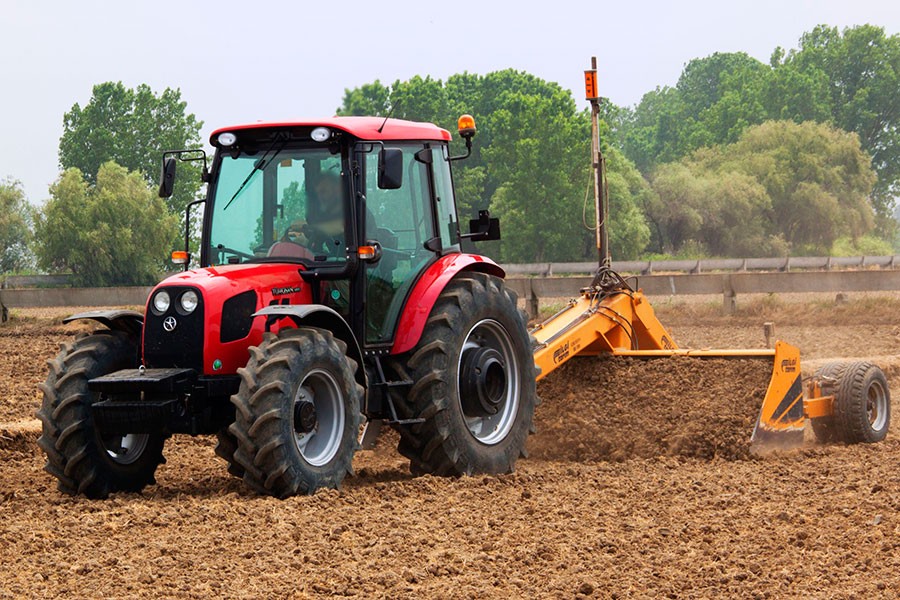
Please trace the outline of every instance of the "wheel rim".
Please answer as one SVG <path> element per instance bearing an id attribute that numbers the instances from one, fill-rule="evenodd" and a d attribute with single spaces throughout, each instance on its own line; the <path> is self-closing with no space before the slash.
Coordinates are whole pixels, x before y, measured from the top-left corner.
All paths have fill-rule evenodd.
<path id="1" fill-rule="evenodd" d="M 318 369 L 309 372 L 301 383 L 294 399 L 294 406 L 303 403 L 311 403 L 315 410 L 315 424 L 311 431 L 304 433 L 298 432 L 297 426 L 293 422 L 295 443 L 301 455 L 312 466 L 323 466 L 333 459 L 340 447 L 345 421 L 343 395 L 335 378 L 328 372 Z M 292 419 L 296 411 L 292 410 Z"/>
<path id="2" fill-rule="evenodd" d="M 123 465 L 128 465 L 137 461 L 142 455 L 147 446 L 149 439 L 149 434 L 128 434 L 104 437 L 102 441 L 104 448 L 108 455 L 115 463 Z"/>
<path id="3" fill-rule="evenodd" d="M 879 431 L 884 428 L 887 421 L 887 395 L 883 386 L 879 381 L 873 381 L 867 392 L 866 411 L 870 427 L 875 431 Z"/>
<path id="4" fill-rule="evenodd" d="M 465 337 L 460 353 L 457 369 L 458 379 L 463 372 L 464 359 L 470 351 L 476 352 L 482 349 L 491 349 L 501 356 L 502 362 L 493 362 L 490 368 L 493 372 L 485 386 L 490 390 L 488 394 L 494 397 L 491 403 L 496 410 L 494 414 L 485 415 L 482 411 L 474 410 L 469 402 L 464 401 L 461 393 L 458 399 L 464 420 L 471 435 L 480 442 L 487 445 L 494 445 L 504 440 L 512 428 L 518 410 L 519 400 L 519 366 L 512 340 L 506 329 L 497 320 L 485 319 L 475 324 Z M 457 390 L 464 390 L 463 381 L 458 381 Z M 497 371 L 498 365 L 502 367 L 502 371 Z"/>

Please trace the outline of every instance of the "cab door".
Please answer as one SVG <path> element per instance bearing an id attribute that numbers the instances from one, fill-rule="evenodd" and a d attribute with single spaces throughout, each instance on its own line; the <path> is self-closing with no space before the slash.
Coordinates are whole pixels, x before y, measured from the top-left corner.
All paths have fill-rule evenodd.
<path id="1" fill-rule="evenodd" d="M 377 187 L 378 145 L 365 156 L 365 241 L 378 241 L 382 254 L 380 260 L 365 266 L 365 344 L 369 347 L 390 344 L 406 297 L 421 273 L 439 256 L 441 248 L 440 235 L 436 233 L 435 213 L 433 209 L 433 179 L 429 164 L 432 150 L 423 143 L 413 144 L 390 144 L 390 147 L 402 150 L 403 158 L 402 184 L 399 189 L 385 190 Z"/>

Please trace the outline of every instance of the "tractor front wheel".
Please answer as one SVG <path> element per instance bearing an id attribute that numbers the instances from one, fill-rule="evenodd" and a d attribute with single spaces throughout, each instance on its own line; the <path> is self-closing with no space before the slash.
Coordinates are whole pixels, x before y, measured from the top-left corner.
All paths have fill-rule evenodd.
<path id="1" fill-rule="evenodd" d="M 511 472 L 518 458 L 525 454 L 525 443 L 531 428 L 536 399 L 535 370 L 525 319 L 517 307 L 515 296 L 499 278 L 480 273 L 463 273 L 450 282 L 440 296 L 431 312 L 421 339 L 405 360 L 396 364 L 414 382 L 406 397 L 394 396 L 403 418 L 423 422 L 398 426 L 401 437 L 398 450 L 410 460 L 410 469 L 414 474 L 458 475 Z"/>
<path id="2" fill-rule="evenodd" d="M 118 491 L 136 492 L 155 482 L 154 474 L 158 465 L 164 461 L 162 454 L 165 438 L 162 434 L 106 435 L 96 429 L 90 406 L 98 400 L 98 395 L 88 389 L 88 380 L 123 369 L 134 368 L 138 363 L 137 341 L 121 331 L 100 330 L 90 335 L 83 335 L 70 344 L 65 344 L 57 357 L 48 361 L 49 375 L 40 386 L 44 396 L 41 408 L 36 415 L 42 422 L 42 435 L 37 442 L 48 458 L 44 469 L 57 478 L 60 491 L 73 495 L 81 493 L 91 498 L 106 498 L 110 493 Z"/>
<path id="3" fill-rule="evenodd" d="M 351 469 L 351 462 L 358 445 L 357 438 L 364 390 L 354 377 L 357 365 L 346 353 L 346 345 L 326 330 L 314 328 L 299 328 L 280 331 L 279 335 L 267 334 L 260 346 L 250 348 L 250 359 L 246 367 L 238 370 L 242 380 L 239 392 L 230 398 L 235 407 L 235 421 L 227 430 L 236 441 L 236 449 L 231 453 L 232 473 L 243 471 L 243 481 L 258 492 L 282 498 L 299 494 L 311 494 L 321 488 L 337 488 Z"/>
<path id="4" fill-rule="evenodd" d="M 228 464 L 228 473 L 238 478 L 243 478 L 244 474 L 244 470 L 242 466 L 234 460 L 234 454 L 238 447 L 236 438 L 230 432 L 227 426 L 216 432 L 217 440 L 217 444 L 215 448 L 215 454 L 226 461 Z"/>

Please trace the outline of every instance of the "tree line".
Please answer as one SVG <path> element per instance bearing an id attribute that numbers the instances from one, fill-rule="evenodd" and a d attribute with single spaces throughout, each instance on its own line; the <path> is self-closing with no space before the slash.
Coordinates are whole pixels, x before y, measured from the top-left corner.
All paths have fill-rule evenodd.
<path id="1" fill-rule="evenodd" d="M 823 25 L 803 35 L 796 50 L 775 49 L 767 65 L 743 53 L 720 53 L 688 62 L 675 86 L 652 89 L 632 108 L 604 101 L 601 130 L 609 186 L 611 251 L 619 259 L 666 256 L 781 256 L 790 254 L 891 253 L 898 233 L 893 201 L 900 192 L 900 35 L 888 36 L 882 28 L 866 25 L 841 31 Z M 183 174 L 172 199 L 163 203 L 153 192 L 163 149 L 199 146 L 201 123 L 186 107 L 177 89 L 155 94 L 147 85 L 132 89 L 111 82 L 95 85 L 90 102 L 67 111 L 59 151 L 61 174 L 43 207 L 31 209 L 17 181 L 0 181 L 0 232 L 5 250 L 0 261 L 2 272 L 33 270 L 72 272 L 80 285 L 149 283 L 164 267 L 169 250 L 179 246 L 179 223 L 184 206 L 199 190 L 199 173 Z M 453 164 L 461 221 L 486 208 L 502 220 L 503 240 L 480 245 L 480 251 L 506 262 L 590 260 L 595 255 L 590 160 L 590 114 L 585 106 L 559 85 L 520 71 L 503 70 L 481 75 L 460 72 L 443 81 L 422 75 L 387 85 L 377 80 L 345 91 L 338 114 L 387 116 L 433 122 L 451 130 L 460 113 L 474 115 L 479 130 L 471 158 Z"/>

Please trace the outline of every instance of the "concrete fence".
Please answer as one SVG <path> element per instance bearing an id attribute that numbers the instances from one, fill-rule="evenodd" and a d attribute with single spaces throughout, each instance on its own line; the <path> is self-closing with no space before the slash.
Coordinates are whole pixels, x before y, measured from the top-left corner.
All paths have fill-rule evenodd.
<path id="1" fill-rule="evenodd" d="M 657 273 L 682 272 L 695 274 L 724 271 L 736 272 L 753 271 L 769 271 L 788 272 L 795 270 L 869 269 L 876 268 L 891 269 L 900 267 L 900 255 L 882 256 L 754 258 L 678 260 L 640 261 L 613 261 L 612 268 L 619 273 L 632 273 L 646 275 Z M 509 275 L 531 275 L 547 277 L 556 275 L 589 274 L 597 268 L 597 262 L 575 262 L 573 263 L 531 263 L 502 265 Z"/>
<path id="2" fill-rule="evenodd" d="M 89 288 L 50 288 L 4 289 L 0 290 L 0 308 L 2 312 L 1 318 L 4 322 L 7 318 L 9 308 L 35 308 L 77 306 L 93 307 L 102 306 L 144 306 L 152 287 L 135 287 Z"/>
<path id="3" fill-rule="evenodd" d="M 771 272 L 753 272 L 764 259 L 739 259 L 747 270 L 741 271 L 709 273 L 701 271 L 724 268 L 728 265 L 735 265 L 735 261 L 671 261 L 644 263 L 613 263 L 621 273 L 650 272 L 654 270 L 678 271 L 680 265 L 685 273 L 639 275 L 629 278 L 633 287 L 642 289 L 647 295 L 666 296 L 691 295 L 722 295 L 724 313 L 734 312 L 738 295 L 756 293 L 865 292 L 900 291 L 900 270 L 891 270 L 895 259 L 900 267 L 900 257 L 858 257 L 851 259 L 831 259 L 832 265 L 849 266 L 849 261 L 857 260 L 856 266 L 870 267 L 864 270 L 789 270 L 794 268 L 822 269 L 819 258 L 792 258 L 789 264 L 780 258 L 784 270 Z M 7 308 L 30 308 L 76 306 L 143 306 L 152 287 L 78 288 L 65 287 L 19 288 L 4 285 L 0 292 L 0 306 L 5 321 Z M 541 299 L 573 297 L 592 282 L 591 276 L 554 277 L 544 274 L 537 277 L 515 276 L 540 270 L 534 265 L 507 265 L 508 283 L 526 302 L 527 310 L 533 315 L 537 314 Z M 571 274 L 594 271 L 594 263 L 538 264 L 551 272 Z M 49 285 L 47 278 L 27 283 Z"/>
<path id="4" fill-rule="evenodd" d="M 692 295 L 721 295 L 723 299 L 723 310 L 727 315 L 734 312 L 738 294 L 767 293 L 816 293 L 900 291 L 900 270 L 866 270 L 860 271 L 780 272 L 754 273 L 748 272 L 700 274 L 650 275 L 630 278 L 630 283 L 635 289 L 640 288 L 648 295 L 665 296 Z M 536 278 L 508 277 L 507 282 L 526 302 L 527 311 L 533 316 L 537 314 L 541 299 L 571 297 L 577 295 L 580 289 L 589 286 L 592 281 L 592 277 L 546 277 Z"/>

